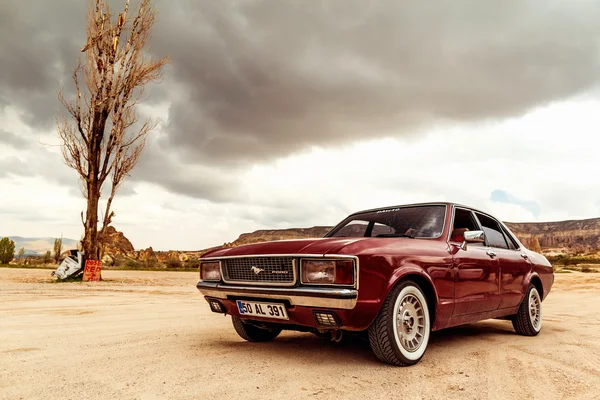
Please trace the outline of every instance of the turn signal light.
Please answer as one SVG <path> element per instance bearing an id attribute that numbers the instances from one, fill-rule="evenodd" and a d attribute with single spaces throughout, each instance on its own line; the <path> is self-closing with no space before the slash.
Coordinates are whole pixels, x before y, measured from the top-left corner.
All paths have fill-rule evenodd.
<path id="1" fill-rule="evenodd" d="M 334 313 L 327 312 L 315 311 L 313 314 L 316 323 L 321 326 L 329 326 L 336 327 L 340 325 Z"/>

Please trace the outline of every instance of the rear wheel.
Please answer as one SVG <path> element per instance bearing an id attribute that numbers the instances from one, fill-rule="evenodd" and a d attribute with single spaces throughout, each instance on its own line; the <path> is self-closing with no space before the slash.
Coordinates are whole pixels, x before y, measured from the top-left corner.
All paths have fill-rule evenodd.
<path id="1" fill-rule="evenodd" d="M 518 334 L 528 336 L 535 336 L 540 332 L 542 325 L 542 318 L 541 297 L 537 289 L 534 285 L 530 284 L 525 297 L 522 302 L 516 315 L 513 316 L 512 323 L 515 330 Z"/>
<path id="2" fill-rule="evenodd" d="M 245 322 L 240 318 L 232 315 L 232 323 L 236 332 L 237 332 L 239 336 L 246 340 L 250 342 L 265 342 L 270 341 L 274 339 L 281 333 L 281 329 L 276 327 L 266 328 L 260 328 L 256 326 L 249 323 Z"/>
<path id="3" fill-rule="evenodd" d="M 373 352 L 380 361 L 391 365 L 406 366 L 418 363 L 423 356 L 428 344 L 430 333 L 430 318 L 427 301 L 419 285 L 412 281 L 408 280 L 396 286 L 390 293 L 384 303 L 380 312 L 369 329 L 369 339 Z"/>

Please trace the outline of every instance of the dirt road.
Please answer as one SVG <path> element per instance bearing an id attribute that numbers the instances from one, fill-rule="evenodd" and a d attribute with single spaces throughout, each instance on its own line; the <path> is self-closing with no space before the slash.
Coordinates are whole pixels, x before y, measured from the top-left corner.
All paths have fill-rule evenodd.
<path id="1" fill-rule="evenodd" d="M 196 273 L 116 271 L 103 273 L 106 281 L 99 283 L 55 283 L 48 270 L 23 270 L 0 268 L 0 399 L 349 399 L 600 399 L 600 274 L 558 274 L 554 289 L 544 304 L 544 326 L 539 336 L 532 338 L 516 336 L 509 322 L 492 320 L 434 333 L 425 357 L 420 364 L 407 368 L 394 368 L 379 363 L 372 354 L 368 344 L 354 337 L 335 344 L 306 333 L 284 333 L 272 343 L 251 344 L 240 339 L 232 329 L 230 318 L 211 313 L 194 286 L 197 277 Z"/>

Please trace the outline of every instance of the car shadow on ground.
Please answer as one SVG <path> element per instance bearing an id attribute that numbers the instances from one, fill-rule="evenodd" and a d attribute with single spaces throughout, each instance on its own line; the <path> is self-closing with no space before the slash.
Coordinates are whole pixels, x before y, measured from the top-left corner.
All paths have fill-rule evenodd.
<path id="1" fill-rule="evenodd" d="M 357 362 L 382 365 L 373 355 L 367 336 L 353 333 L 345 333 L 340 342 L 334 342 L 326 338 L 320 338 L 310 333 L 288 331 L 283 333 L 273 341 L 264 343 L 250 343 L 236 336 L 218 339 L 210 342 L 211 346 L 221 347 L 228 351 L 233 351 L 237 354 L 246 352 L 250 354 L 259 348 L 261 352 L 267 352 L 276 357 L 302 359 L 310 363 L 342 364 L 352 362 Z M 427 352 L 431 357 L 435 357 L 435 353 L 448 346 L 472 346 L 475 341 L 485 345 L 489 342 L 502 341 L 504 336 L 516 335 L 509 321 L 497 321 L 491 320 L 444 329 L 440 331 L 432 332 Z"/>
<path id="2" fill-rule="evenodd" d="M 516 335 L 514 330 L 510 321 L 488 320 L 444 329 L 438 331 L 432 332 L 430 340 L 430 345 L 445 345 L 455 341 L 458 339 L 462 341 L 468 338 L 474 338 L 481 339 L 485 341 L 493 341 L 500 336 L 509 335 Z"/>

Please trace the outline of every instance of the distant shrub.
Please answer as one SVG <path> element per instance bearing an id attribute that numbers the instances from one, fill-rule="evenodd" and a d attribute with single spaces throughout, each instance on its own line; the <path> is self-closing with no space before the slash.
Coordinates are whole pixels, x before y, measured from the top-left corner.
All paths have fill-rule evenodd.
<path id="1" fill-rule="evenodd" d="M 585 266 L 581 268 L 581 272 L 587 273 L 594 272 L 595 272 L 595 270 L 589 267 Z"/>
<path id="2" fill-rule="evenodd" d="M 185 266 L 186 268 L 195 269 L 199 268 L 200 262 L 198 259 L 189 259 L 185 264 Z"/>
<path id="3" fill-rule="evenodd" d="M 24 260 L 25 251 L 24 247 L 21 247 L 18 253 L 17 258 L 17 263 L 22 264 Z"/>
<path id="4" fill-rule="evenodd" d="M 569 266 L 581 264 L 600 264 L 600 258 L 596 257 L 573 256 L 569 255 L 565 255 L 561 254 L 561 255 L 547 257 L 550 262 L 557 265 Z"/>
<path id="5" fill-rule="evenodd" d="M 535 233 L 530 240 L 529 246 L 530 250 L 531 250 L 538 253 L 542 253 L 542 250 L 539 241 L 538 237 Z"/>
<path id="6" fill-rule="evenodd" d="M 169 268 L 181 268 L 181 263 L 179 259 L 171 258 L 172 259 L 168 259 L 165 263 L 168 269 Z"/>
<path id="7" fill-rule="evenodd" d="M 14 257 L 15 247 L 15 243 L 7 237 L 5 237 L 0 240 L 0 264 L 7 264 L 12 261 Z"/>
<path id="8" fill-rule="evenodd" d="M 137 261 L 132 259 L 128 259 L 125 264 L 126 267 L 132 269 L 139 269 L 141 266 L 140 262 Z"/>
<path id="9" fill-rule="evenodd" d="M 112 266 L 114 267 L 118 267 L 122 265 L 123 265 L 124 260 L 121 258 L 117 256 L 114 256 Z"/>
<path id="10" fill-rule="evenodd" d="M 54 254 L 54 259 L 57 264 L 60 260 L 60 258 L 62 251 L 63 243 L 62 236 L 61 238 L 57 238 L 55 239 L 53 248 Z"/>
<path id="11" fill-rule="evenodd" d="M 560 269 L 553 271 L 558 274 L 567 273 L 571 273 L 571 271 L 569 270 L 563 269 Z"/>

